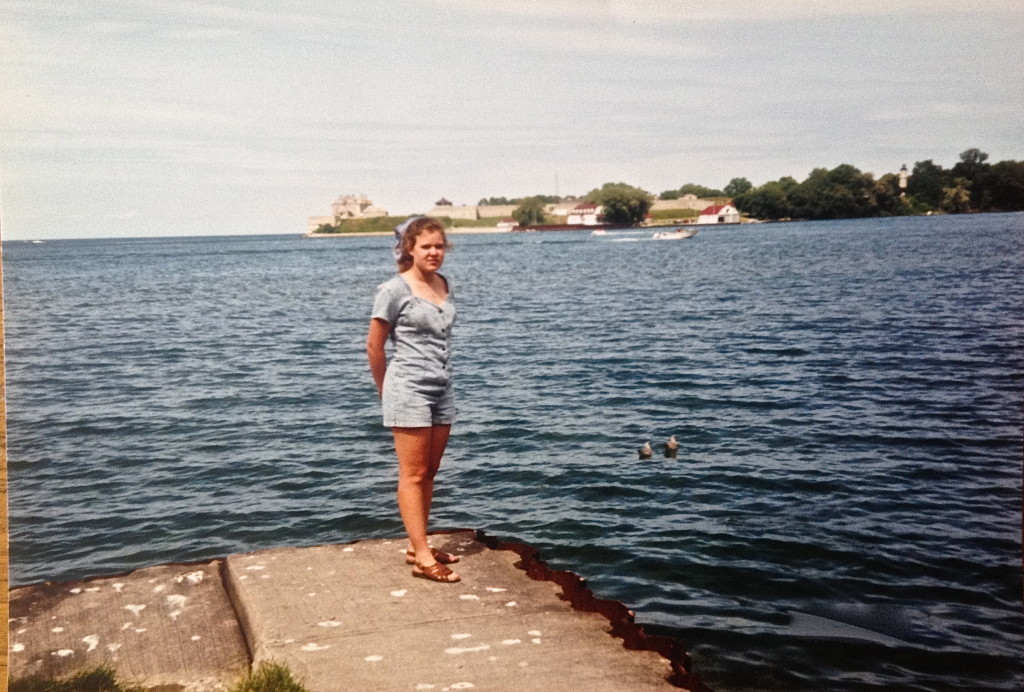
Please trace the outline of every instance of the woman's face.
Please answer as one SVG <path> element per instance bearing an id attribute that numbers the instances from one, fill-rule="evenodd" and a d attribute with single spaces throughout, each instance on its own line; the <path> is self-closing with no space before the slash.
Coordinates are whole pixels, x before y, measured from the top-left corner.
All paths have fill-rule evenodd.
<path id="1" fill-rule="evenodd" d="M 436 272 L 442 265 L 445 254 L 445 239 L 441 232 L 434 230 L 419 235 L 415 240 L 415 244 L 411 252 L 414 267 L 425 273 Z"/>

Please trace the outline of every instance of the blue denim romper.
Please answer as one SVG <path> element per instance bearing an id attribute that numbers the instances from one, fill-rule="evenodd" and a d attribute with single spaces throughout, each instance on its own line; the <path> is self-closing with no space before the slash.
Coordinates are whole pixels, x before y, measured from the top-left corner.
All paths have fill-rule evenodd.
<path id="1" fill-rule="evenodd" d="M 456 412 L 454 398 L 452 367 L 450 361 L 452 328 L 456 314 L 452 284 L 444 277 L 448 287 L 448 297 L 440 306 L 414 295 L 403 277 L 397 275 L 378 286 L 371 317 L 389 322 L 393 352 L 386 368 L 382 394 L 383 424 L 388 427 L 426 427 L 454 422 Z"/>

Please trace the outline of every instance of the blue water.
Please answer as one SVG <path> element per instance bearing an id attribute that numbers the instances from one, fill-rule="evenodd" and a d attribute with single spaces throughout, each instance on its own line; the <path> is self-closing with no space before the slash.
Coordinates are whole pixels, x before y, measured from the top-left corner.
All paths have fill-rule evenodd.
<path id="1" fill-rule="evenodd" d="M 761 225 L 704 230 L 690 241 L 653 241 L 639 232 L 596 237 L 583 232 L 458 236 L 445 266 L 457 292 L 456 359 L 460 414 L 439 482 L 434 528 L 470 527 L 533 544 L 551 566 L 583 574 L 598 595 L 627 603 L 649 629 L 683 639 L 704 679 L 719 690 L 1016 690 L 1024 688 L 1021 557 L 1024 214 Z M 364 339 L 374 287 L 391 273 L 390 239 L 379 237 L 311 240 L 281 236 L 5 243 L 12 584 L 95 576 L 171 561 L 199 560 L 275 546 L 305 545 L 400 535 L 394 504 L 395 464 L 365 360 Z M 671 433 L 682 442 L 678 460 L 638 461 L 636 450 L 647 439 L 659 448 Z"/>

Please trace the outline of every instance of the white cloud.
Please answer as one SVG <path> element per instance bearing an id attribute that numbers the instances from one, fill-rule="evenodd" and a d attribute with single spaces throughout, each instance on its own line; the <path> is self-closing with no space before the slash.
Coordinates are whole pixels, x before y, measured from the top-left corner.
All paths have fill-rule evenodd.
<path id="1" fill-rule="evenodd" d="M 692 40 L 686 42 L 669 40 L 637 31 L 624 32 L 611 26 L 599 24 L 583 27 L 563 25 L 539 26 L 512 33 L 494 35 L 490 33 L 491 39 L 520 49 L 524 48 L 543 53 L 562 53 L 597 56 L 606 58 L 625 57 L 660 58 L 687 58 L 699 53 L 700 49 Z"/>
<path id="2" fill-rule="evenodd" d="M 645 24 L 704 21 L 775 21 L 787 19 L 811 19 L 823 17 L 892 16 L 942 13 L 987 12 L 1022 16 L 1024 9 L 1018 0 L 987 0 L 982 7 L 976 4 L 968 7 L 960 0 L 904 0 L 900 3 L 889 0 L 858 0 L 854 2 L 834 2 L 830 0 L 649 0 L 642 2 L 630 0 L 524 0 L 426 0 L 434 5 L 461 12 L 564 20 L 569 21 L 601 18 L 622 22 Z"/>
<path id="3" fill-rule="evenodd" d="M 121 4 L 133 12 L 146 11 L 159 16 L 174 16 L 189 21 L 203 20 L 214 22 L 219 25 L 232 24 L 294 25 L 305 26 L 321 22 L 327 17 L 331 17 L 337 10 L 338 4 L 312 2 L 298 3 L 300 7 L 305 5 L 306 11 L 296 11 L 287 9 L 281 4 L 270 2 L 167 2 L 163 0 L 122 0 Z M 288 7 L 295 7 L 296 3 L 289 3 Z"/>

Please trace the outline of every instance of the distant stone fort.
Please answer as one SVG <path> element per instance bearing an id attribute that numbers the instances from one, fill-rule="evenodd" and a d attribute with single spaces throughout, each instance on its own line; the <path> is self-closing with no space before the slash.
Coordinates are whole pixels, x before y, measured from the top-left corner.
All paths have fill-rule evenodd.
<path id="1" fill-rule="evenodd" d="M 385 209 L 374 205 L 366 195 L 342 195 L 331 206 L 332 214 L 328 216 L 312 216 L 308 218 L 308 232 L 313 233 L 322 225 L 335 225 L 347 219 L 377 217 L 390 215 Z M 425 212 L 428 216 L 465 220 L 493 219 L 497 218 L 508 219 L 519 206 L 515 204 L 505 205 L 455 205 L 443 197 L 436 202 L 432 208 Z M 674 200 L 654 200 L 650 211 L 688 209 L 701 211 L 715 202 L 701 199 L 691 193 Z M 582 199 L 570 198 L 557 203 L 548 203 L 544 208 L 548 215 L 569 217 L 578 214 L 577 207 L 581 205 Z"/>
<path id="2" fill-rule="evenodd" d="M 388 216 L 388 212 L 383 208 L 375 206 L 366 195 L 342 195 L 331 206 L 332 214 L 328 216 L 312 216 L 308 218 L 308 231 L 313 232 L 323 225 L 334 225 L 348 219 Z"/>

